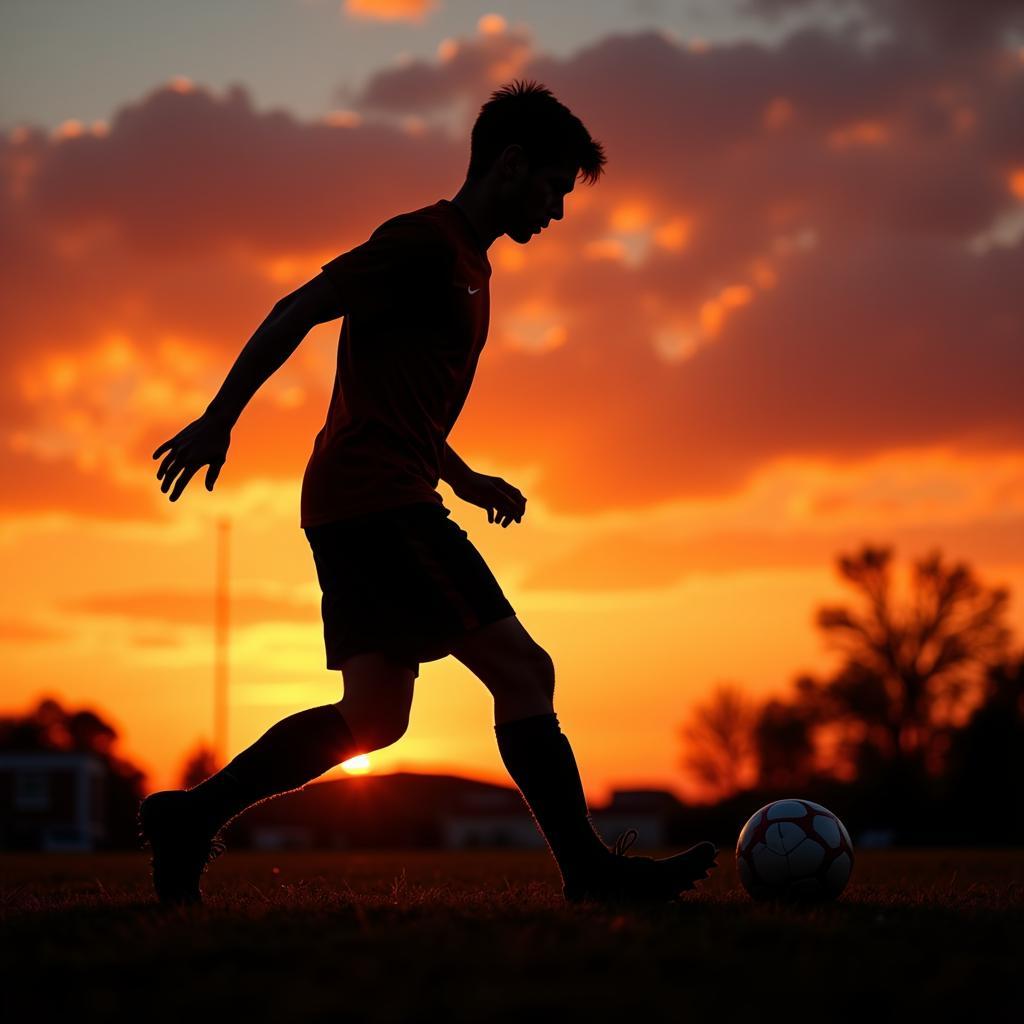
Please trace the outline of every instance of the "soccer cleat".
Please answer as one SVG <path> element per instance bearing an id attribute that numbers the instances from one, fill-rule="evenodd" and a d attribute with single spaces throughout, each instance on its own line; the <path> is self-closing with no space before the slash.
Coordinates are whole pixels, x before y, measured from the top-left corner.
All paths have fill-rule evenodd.
<path id="1" fill-rule="evenodd" d="M 662 904 L 675 899 L 681 892 L 695 889 L 698 881 L 708 878 L 713 867 L 717 866 L 717 847 L 709 842 L 702 842 L 677 855 L 659 859 L 626 855 L 626 851 L 637 839 L 637 829 L 629 829 L 618 836 L 606 862 L 583 878 L 566 882 L 562 890 L 566 902 L 577 903 L 589 900 L 606 903 L 633 903 Z"/>
<path id="2" fill-rule="evenodd" d="M 185 905 L 202 903 L 200 878 L 210 862 L 225 852 L 225 844 L 202 825 L 192 809 L 187 791 L 172 790 L 152 794 L 141 802 L 138 814 L 139 840 L 152 851 L 152 878 L 157 897 L 163 905 Z"/>

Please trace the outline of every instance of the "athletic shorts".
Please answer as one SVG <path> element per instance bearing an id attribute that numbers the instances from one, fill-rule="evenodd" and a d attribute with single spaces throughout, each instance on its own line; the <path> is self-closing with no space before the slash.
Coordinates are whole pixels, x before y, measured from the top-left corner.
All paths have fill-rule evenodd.
<path id="1" fill-rule="evenodd" d="M 418 677 L 420 663 L 448 656 L 452 646 L 465 632 L 516 614 L 484 560 L 444 506 L 432 502 L 412 504 L 303 529 L 312 550 L 322 594 L 321 602 L 327 669 L 340 669 L 347 657 L 364 652 L 382 652 L 409 666 Z"/>

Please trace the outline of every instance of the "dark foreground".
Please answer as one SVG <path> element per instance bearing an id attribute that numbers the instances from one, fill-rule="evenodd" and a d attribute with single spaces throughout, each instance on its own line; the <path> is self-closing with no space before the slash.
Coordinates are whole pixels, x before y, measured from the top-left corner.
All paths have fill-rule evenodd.
<path id="1" fill-rule="evenodd" d="M 151 902 L 145 855 L 1 855 L 4 1019 L 12 1021 L 115 1019 L 193 1023 L 216 1015 L 227 1021 L 511 1021 L 531 1017 L 622 1021 L 715 1019 L 744 1021 L 927 1020 L 1015 1020 L 1024 931 L 1024 855 L 1017 850 L 861 851 L 848 889 L 834 905 L 807 909 L 755 906 L 740 887 L 728 850 L 711 880 L 676 903 L 650 911 L 619 912 L 562 906 L 553 864 L 543 852 L 244 853 L 228 851 L 205 875 L 206 907 L 165 911 Z"/>

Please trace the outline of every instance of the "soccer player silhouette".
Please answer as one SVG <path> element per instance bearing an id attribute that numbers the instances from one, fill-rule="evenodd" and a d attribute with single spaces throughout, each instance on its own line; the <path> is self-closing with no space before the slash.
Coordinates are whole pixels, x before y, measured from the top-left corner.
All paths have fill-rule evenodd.
<path id="1" fill-rule="evenodd" d="M 219 830 L 250 805 L 300 787 L 354 755 L 391 745 L 405 733 L 419 664 L 452 655 L 478 677 L 494 697 L 496 746 L 558 864 L 565 901 L 665 903 L 710 875 L 718 849 L 708 841 L 663 859 L 625 855 L 637 832 L 627 829 L 609 850 L 592 825 L 574 755 L 553 708 L 554 668 L 551 657 L 526 631 L 479 553 L 445 508 L 435 486 L 443 478 L 461 500 L 487 510 L 489 522 L 506 528 L 524 517 L 528 500 L 504 479 L 471 471 L 446 442 L 469 391 L 489 322 L 489 246 L 504 233 L 522 245 L 563 215 L 563 202 L 579 175 L 595 184 L 607 162 L 601 145 L 551 92 L 537 83 L 517 81 L 494 92 L 474 121 L 467 178 L 455 196 L 388 219 L 363 243 L 326 263 L 321 273 L 279 302 L 248 342 L 204 414 L 155 450 L 161 489 L 174 502 L 200 467 L 207 465 L 206 488 L 211 491 L 225 461 L 232 427 L 257 389 L 282 365 L 313 326 L 343 317 L 332 399 L 303 476 L 300 525 L 310 544 L 320 586 L 327 667 L 343 674 L 343 700 L 299 712 L 280 721 L 221 770 L 194 788 L 150 794 L 139 807 L 140 838 L 151 849 L 154 887 L 163 904 L 201 902 L 200 878 L 211 860 L 225 850 Z"/>

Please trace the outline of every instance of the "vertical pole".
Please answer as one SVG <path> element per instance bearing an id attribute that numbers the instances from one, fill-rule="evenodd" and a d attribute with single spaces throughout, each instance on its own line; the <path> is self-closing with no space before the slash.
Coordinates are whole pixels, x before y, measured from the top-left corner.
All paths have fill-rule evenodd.
<path id="1" fill-rule="evenodd" d="M 228 753 L 228 707 L 228 643 L 229 621 L 228 567 L 230 520 L 225 518 L 218 521 L 216 564 L 215 627 L 214 734 L 214 757 L 218 768 L 227 763 Z"/>

